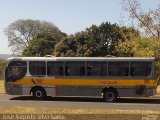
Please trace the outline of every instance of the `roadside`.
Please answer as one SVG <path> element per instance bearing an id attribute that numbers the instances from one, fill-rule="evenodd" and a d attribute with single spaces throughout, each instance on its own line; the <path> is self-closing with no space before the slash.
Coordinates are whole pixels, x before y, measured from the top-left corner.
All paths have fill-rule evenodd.
<path id="1" fill-rule="evenodd" d="M 96 120 L 96 119 L 101 120 L 140 120 L 159 120 L 160 116 L 160 112 L 158 111 L 144 111 L 134 110 L 130 111 L 126 110 L 102 110 L 96 109 L 98 110 L 82 109 L 60 109 L 56 108 L 52 109 L 46 108 L 41 108 L 17 107 L 0 107 L 0 118 L 4 119 L 9 117 L 11 117 L 7 115 L 12 115 L 12 118 L 16 118 L 18 120 L 22 120 L 20 119 L 25 118 L 25 120 L 29 120 L 33 117 L 34 119 L 49 120 L 54 120 L 52 119 L 61 120 L 87 120 L 91 119 Z"/>
<path id="2" fill-rule="evenodd" d="M 20 114 L 18 113 L 25 114 L 43 114 L 41 113 L 50 114 L 160 114 L 160 111 L 146 110 L 120 110 L 116 109 L 118 110 L 112 109 L 114 110 L 110 109 L 105 110 L 103 109 L 73 109 L 57 108 L 49 108 L 33 107 L 28 107 L 14 106 L 16 107 L 8 106 L 4 107 L 0 107 L 0 113 L 9 114 Z"/>
<path id="3" fill-rule="evenodd" d="M 4 94 L 5 90 L 4 85 L 4 81 L 2 80 L 0 80 L 0 95 L 3 94 Z"/>

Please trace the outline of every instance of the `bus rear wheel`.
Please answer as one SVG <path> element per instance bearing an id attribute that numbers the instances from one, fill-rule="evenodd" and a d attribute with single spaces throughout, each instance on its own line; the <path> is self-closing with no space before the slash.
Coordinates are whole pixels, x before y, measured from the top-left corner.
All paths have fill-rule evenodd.
<path id="1" fill-rule="evenodd" d="M 103 93 L 103 100 L 106 102 L 112 102 L 116 101 L 118 96 L 116 90 L 112 89 L 106 89 Z"/>
<path id="2" fill-rule="evenodd" d="M 34 90 L 33 88 L 32 95 L 34 98 L 34 99 L 39 100 L 44 100 L 46 97 L 46 93 L 44 89 L 42 88 L 35 88 Z"/>

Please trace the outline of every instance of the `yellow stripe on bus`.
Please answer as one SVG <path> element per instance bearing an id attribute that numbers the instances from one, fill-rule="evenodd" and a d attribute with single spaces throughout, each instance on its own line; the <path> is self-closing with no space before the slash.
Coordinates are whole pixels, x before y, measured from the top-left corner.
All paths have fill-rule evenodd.
<path id="1" fill-rule="evenodd" d="M 23 78 L 25 79 L 18 80 L 12 84 L 30 85 L 36 84 L 41 85 L 50 85 L 48 86 L 57 85 L 77 85 L 75 86 L 79 85 L 92 86 L 127 86 L 125 87 L 130 86 L 144 85 L 149 86 L 156 86 L 157 82 L 156 80 L 128 80 L 130 79 L 126 80 L 111 80 L 105 79 L 107 80 L 103 79 L 74 79 L 76 78 L 69 79 L 65 78 L 61 79 L 47 78 Z"/>

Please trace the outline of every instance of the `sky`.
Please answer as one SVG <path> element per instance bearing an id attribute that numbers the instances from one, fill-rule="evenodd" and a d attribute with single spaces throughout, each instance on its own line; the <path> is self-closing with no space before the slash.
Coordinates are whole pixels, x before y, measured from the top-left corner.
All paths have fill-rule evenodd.
<path id="1" fill-rule="evenodd" d="M 63 32 L 67 33 L 69 36 L 69 34 L 73 34 L 80 31 L 85 30 L 85 28 L 89 27 L 93 24 L 95 25 L 99 25 L 103 22 L 107 22 L 121 24 L 123 19 L 124 23 L 123 24 L 127 26 L 128 22 L 128 14 L 122 9 L 122 5 L 121 4 L 122 0 L 0 0 L 0 54 L 11 54 L 10 48 L 8 46 L 8 42 L 7 38 L 4 33 L 4 29 L 12 23 L 19 19 L 29 19 L 46 21 L 51 22 L 56 26 Z M 150 9 L 156 8 L 160 4 L 160 0 L 140 0 L 141 2 L 141 6 L 144 11 Z"/>

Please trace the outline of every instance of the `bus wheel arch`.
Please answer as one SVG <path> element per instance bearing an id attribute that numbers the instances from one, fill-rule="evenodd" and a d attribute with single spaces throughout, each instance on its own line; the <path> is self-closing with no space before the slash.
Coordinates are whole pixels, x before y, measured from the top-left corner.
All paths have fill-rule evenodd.
<path id="1" fill-rule="evenodd" d="M 102 91 L 103 95 L 103 100 L 106 102 L 113 102 L 117 100 L 118 96 L 118 92 L 115 88 L 111 87 L 107 87 L 106 89 L 105 87 Z"/>
<path id="2" fill-rule="evenodd" d="M 30 92 L 31 95 L 32 93 L 32 96 L 36 99 L 40 100 L 44 100 L 45 99 L 47 95 L 45 89 L 43 87 L 39 86 L 36 86 L 32 87 L 32 88 Z"/>

